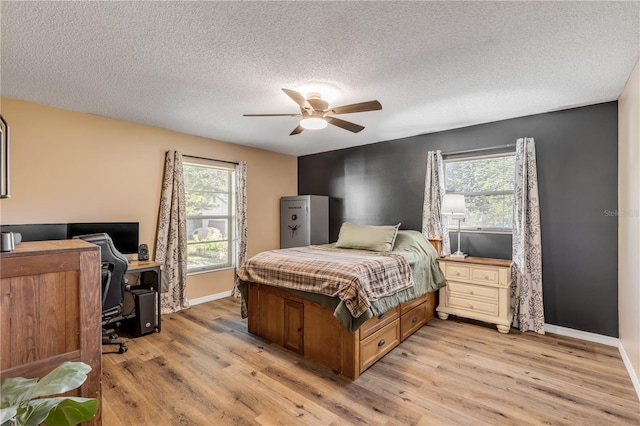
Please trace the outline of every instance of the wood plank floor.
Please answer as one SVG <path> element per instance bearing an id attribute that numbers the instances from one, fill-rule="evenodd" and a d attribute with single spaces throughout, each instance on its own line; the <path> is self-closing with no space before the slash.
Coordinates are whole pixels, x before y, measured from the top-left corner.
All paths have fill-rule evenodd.
<path id="1" fill-rule="evenodd" d="M 329 370 L 247 333 L 245 321 L 240 319 L 238 300 L 228 298 L 195 306 L 180 313 L 163 316 L 163 332 L 128 340 L 129 351 L 124 354 L 104 354 L 103 359 L 103 425 L 163 425 L 286 424 L 334 425 L 357 424 L 413 425 L 485 425 L 519 424 L 584 425 L 640 425 L 640 404 L 617 348 L 554 335 L 541 336 L 514 330 L 508 335 L 499 334 L 493 326 L 454 318 L 444 321 L 435 318 L 354 381 L 335 374 Z"/>

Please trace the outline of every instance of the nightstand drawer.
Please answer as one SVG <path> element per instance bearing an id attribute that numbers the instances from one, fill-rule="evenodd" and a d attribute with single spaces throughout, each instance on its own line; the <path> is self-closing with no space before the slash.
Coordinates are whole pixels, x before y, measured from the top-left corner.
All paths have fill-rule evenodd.
<path id="1" fill-rule="evenodd" d="M 471 275 L 470 268 L 467 266 L 459 265 L 455 265 L 450 263 L 446 266 L 445 277 L 447 279 L 460 279 L 469 280 Z"/>
<path id="2" fill-rule="evenodd" d="M 473 298 L 481 298 L 486 299 L 490 301 L 498 301 L 499 295 L 499 289 L 495 287 L 486 287 L 470 284 L 465 284 L 457 282 L 447 282 L 448 292 L 455 296 L 457 295 L 461 295 Z"/>
<path id="3" fill-rule="evenodd" d="M 499 284 L 499 272 L 497 268 L 489 268 L 473 267 L 471 275 L 471 279 L 482 284 Z"/>
<path id="4" fill-rule="evenodd" d="M 474 300 L 462 297 L 458 297 L 447 293 L 447 306 L 454 308 L 463 309 L 474 312 L 497 316 L 499 312 L 498 303 L 492 303 L 488 301 Z"/>

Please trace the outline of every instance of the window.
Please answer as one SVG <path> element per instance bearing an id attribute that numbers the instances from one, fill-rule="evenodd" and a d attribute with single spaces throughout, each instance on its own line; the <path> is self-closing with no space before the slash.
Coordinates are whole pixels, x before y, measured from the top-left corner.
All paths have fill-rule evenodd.
<path id="1" fill-rule="evenodd" d="M 205 164 L 184 163 L 183 167 L 184 175 L 185 197 L 187 220 L 187 272 L 197 272 L 224 268 L 233 266 L 234 259 L 233 246 L 233 233 L 235 228 L 234 205 L 234 170 Z"/>
<path id="2" fill-rule="evenodd" d="M 467 213 L 462 228 L 468 230 L 507 231 L 512 230 L 513 222 L 515 163 L 515 157 L 513 153 L 481 157 L 450 159 L 444 160 L 445 176 L 445 192 L 465 195 L 465 202 Z"/>

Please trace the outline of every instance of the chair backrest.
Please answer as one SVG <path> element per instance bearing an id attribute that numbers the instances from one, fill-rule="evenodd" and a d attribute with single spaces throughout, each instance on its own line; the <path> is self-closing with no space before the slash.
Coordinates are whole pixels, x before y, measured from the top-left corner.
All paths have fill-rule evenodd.
<path id="1" fill-rule="evenodd" d="M 117 250 L 113 244 L 111 237 L 105 233 L 99 233 L 95 234 L 83 235 L 76 237 L 97 245 L 101 248 L 101 259 L 103 267 L 109 269 L 110 273 L 110 285 L 106 288 L 102 288 L 102 312 L 109 310 L 122 305 L 127 283 L 125 277 L 128 267 L 128 262 L 124 255 Z"/>

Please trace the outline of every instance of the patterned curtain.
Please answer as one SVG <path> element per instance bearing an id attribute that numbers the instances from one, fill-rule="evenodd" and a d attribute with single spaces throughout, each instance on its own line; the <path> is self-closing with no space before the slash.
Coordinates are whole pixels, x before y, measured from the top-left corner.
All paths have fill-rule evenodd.
<path id="1" fill-rule="evenodd" d="M 241 161 L 236 167 L 236 193 L 235 195 L 236 201 L 236 271 L 245 262 L 247 253 L 247 190 L 246 186 L 247 178 L 247 166 L 245 161 Z M 236 274 L 232 295 L 235 297 L 242 297 L 238 287 L 239 283 L 239 279 Z M 243 302 L 242 307 L 244 310 L 246 307 Z"/>
<path id="2" fill-rule="evenodd" d="M 514 311 L 513 325 L 523 331 L 531 330 L 544 335 L 544 310 L 543 303 L 541 245 L 537 176 L 535 150 L 535 143 L 533 138 L 519 138 L 516 145 L 515 201 L 514 212 L 512 261 L 511 270 L 511 301 Z"/>
<path id="3" fill-rule="evenodd" d="M 177 151 L 168 151 L 166 154 L 164 176 L 159 210 L 155 260 L 162 264 L 163 277 L 167 279 L 167 291 L 161 294 L 161 305 L 163 314 L 178 311 L 189 307 L 186 292 L 187 262 L 187 255 L 186 251 L 187 243 L 185 198 L 182 154 Z"/>
<path id="4" fill-rule="evenodd" d="M 439 149 L 438 151 L 428 151 L 427 168 L 425 182 L 425 186 L 423 210 L 422 233 L 428 238 L 438 238 L 442 240 L 442 248 L 441 255 L 444 256 L 451 254 L 450 245 L 449 233 L 446 220 L 441 213 L 442 200 L 445 192 L 444 171 L 442 154 Z"/>

